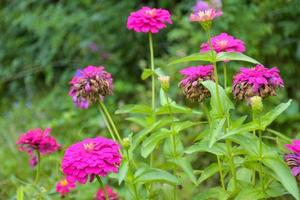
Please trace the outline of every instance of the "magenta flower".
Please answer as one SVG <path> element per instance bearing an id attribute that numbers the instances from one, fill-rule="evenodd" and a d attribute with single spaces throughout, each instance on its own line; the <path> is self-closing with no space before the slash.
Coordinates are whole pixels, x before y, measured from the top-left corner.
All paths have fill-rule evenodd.
<path id="1" fill-rule="evenodd" d="M 287 144 L 285 145 L 287 149 L 288 149 L 294 153 L 300 155 L 300 140 L 294 140 L 293 139 L 292 144 Z"/>
<path id="2" fill-rule="evenodd" d="M 253 68 L 241 68 L 239 73 L 234 76 L 233 83 L 233 94 L 235 98 L 240 100 L 244 99 L 248 99 L 253 96 L 259 96 L 263 98 L 271 95 L 274 96 L 276 95 L 276 89 L 279 87 L 284 87 L 283 79 L 281 79 L 279 70 L 275 67 L 268 69 L 261 65 L 257 65 Z"/>
<path id="3" fill-rule="evenodd" d="M 300 159 L 299 155 L 295 154 L 286 154 L 284 157 L 284 159 L 288 166 L 290 167 L 292 175 L 296 177 L 299 182 L 300 180 Z"/>
<path id="4" fill-rule="evenodd" d="M 179 85 L 182 89 L 185 96 L 193 101 L 197 101 L 201 102 L 205 98 L 210 96 L 210 93 L 201 83 L 206 80 L 214 80 L 213 71 L 214 73 L 213 66 L 211 65 L 208 65 L 204 66 L 194 66 L 183 69 L 179 72 L 185 77 L 180 81 Z"/>
<path id="5" fill-rule="evenodd" d="M 56 151 L 60 148 L 60 144 L 58 144 L 55 138 L 49 135 L 50 131 L 51 133 L 51 128 L 46 128 L 44 131 L 39 128 L 35 128 L 37 129 L 32 129 L 21 135 L 16 143 L 20 151 L 27 152 L 30 157 L 31 157 L 30 161 L 30 165 L 34 167 L 37 163 L 38 161 L 36 156 L 33 151 L 37 151 L 43 155 L 52 153 Z"/>
<path id="6" fill-rule="evenodd" d="M 67 148 L 64 155 L 62 162 L 62 171 L 66 176 L 67 180 L 73 182 L 77 181 L 83 184 L 87 181 L 90 176 L 91 182 L 95 175 L 104 176 L 111 172 L 117 173 L 121 162 L 122 158 L 120 154 L 120 146 L 113 140 L 101 137 L 97 137 L 95 138 L 88 138 L 80 142 L 74 144 Z"/>
<path id="7" fill-rule="evenodd" d="M 166 24 L 172 24 L 171 15 L 168 10 L 160 8 L 158 8 L 142 7 L 141 9 L 135 12 L 132 12 L 128 18 L 127 23 L 127 28 L 130 30 L 134 30 L 135 32 L 154 33 L 158 33 L 160 29 L 166 28 Z"/>
<path id="8" fill-rule="evenodd" d="M 108 195 L 109 200 L 118 200 L 119 198 L 117 193 L 113 191 L 112 187 L 111 189 L 107 184 L 105 187 L 105 189 Z M 105 193 L 101 187 L 97 192 L 95 198 L 95 200 L 105 200 Z"/>
<path id="9" fill-rule="evenodd" d="M 222 1 L 220 0 L 212 0 L 208 2 L 207 1 L 199 0 L 198 0 L 194 6 L 193 5 L 193 10 L 194 12 L 203 11 L 210 8 L 218 9 L 220 10 L 222 6 Z"/>
<path id="10" fill-rule="evenodd" d="M 222 11 L 214 9 L 215 8 L 210 8 L 203 10 L 199 10 L 195 12 L 193 12 L 190 16 L 190 21 L 195 22 L 209 22 L 213 20 L 213 19 L 222 15 Z"/>
<path id="11" fill-rule="evenodd" d="M 244 52 L 246 49 L 243 41 L 235 38 L 232 36 L 226 33 L 222 33 L 218 35 L 211 38 L 211 41 L 213 50 L 217 52 L 217 53 L 222 52 Z M 210 50 L 211 50 L 210 46 L 208 42 L 204 43 L 203 43 L 200 48 L 200 52 L 206 52 Z"/>
<path id="12" fill-rule="evenodd" d="M 76 184 L 72 182 L 68 182 L 67 179 L 64 179 L 60 181 L 56 184 L 56 192 L 59 193 L 60 193 L 61 197 L 65 197 L 66 194 L 70 192 L 70 190 L 75 188 L 76 186 Z"/>
<path id="13" fill-rule="evenodd" d="M 73 103 L 78 107 L 84 109 L 88 108 L 90 104 L 100 100 L 104 101 L 104 97 L 112 94 L 113 86 L 113 80 L 111 74 L 105 71 L 105 69 L 102 65 L 98 67 L 92 66 L 85 67 L 87 68 L 77 70 L 75 75 L 70 82 L 71 86 L 69 93 L 73 100 Z"/>

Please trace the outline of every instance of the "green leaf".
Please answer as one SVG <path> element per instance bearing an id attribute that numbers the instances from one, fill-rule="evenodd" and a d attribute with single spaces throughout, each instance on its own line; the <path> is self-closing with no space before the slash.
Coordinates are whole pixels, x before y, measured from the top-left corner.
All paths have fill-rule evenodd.
<path id="1" fill-rule="evenodd" d="M 183 121 L 178 122 L 180 121 L 175 121 L 177 122 L 172 123 L 172 127 L 175 132 L 177 133 L 183 130 L 196 125 L 202 123 L 204 122 L 200 122 L 196 123 L 198 122 L 185 121 L 181 122 Z"/>
<path id="2" fill-rule="evenodd" d="M 233 121 L 231 121 L 230 125 L 230 129 L 235 129 L 239 127 L 244 123 L 247 118 L 247 116 L 244 116 L 240 117 L 237 119 Z"/>
<path id="3" fill-rule="evenodd" d="M 298 200 L 300 199 L 299 195 L 299 191 L 298 189 L 296 180 L 294 176 L 292 175 L 290 170 L 282 160 L 280 157 L 270 158 L 268 157 L 263 159 L 263 163 L 269 168 L 273 170 L 276 175 L 275 178 L 279 179 L 278 180 L 290 194 Z"/>
<path id="4" fill-rule="evenodd" d="M 207 190 L 204 191 L 206 192 L 201 192 L 192 199 L 197 200 L 225 200 L 229 199 L 230 195 L 230 194 L 225 191 L 225 190 L 220 187 L 215 187 Z"/>
<path id="5" fill-rule="evenodd" d="M 168 160 L 169 161 L 174 164 L 180 167 L 186 174 L 192 182 L 196 185 L 197 185 L 197 181 L 190 162 L 184 157 L 180 158 L 176 158 Z"/>
<path id="6" fill-rule="evenodd" d="M 135 183 L 145 184 L 146 183 L 158 182 L 162 182 L 174 185 L 178 185 L 180 184 L 180 180 L 175 176 L 166 171 L 159 169 L 153 168 L 149 168 L 147 169 L 141 173 L 136 173 L 134 176 Z"/>
<path id="7" fill-rule="evenodd" d="M 224 89 L 220 86 L 218 86 L 219 90 L 220 100 L 221 100 L 220 105 L 218 105 L 217 99 L 216 84 L 216 83 L 210 80 L 208 80 L 201 83 L 210 91 L 211 95 L 211 100 L 210 102 L 212 110 L 211 112 L 212 116 L 213 117 L 217 116 L 218 117 L 224 117 L 224 115 L 228 114 L 229 110 L 234 109 L 234 105 L 226 94 Z M 220 109 L 222 110 L 219 110 L 219 106 L 222 107 Z"/>
<path id="8" fill-rule="evenodd" d="M 189 114 L 191 113 L 202 116 L 204 114 L 201 112 L 192 110 L 191 108 L 186 107 L 179 105 L 174 102 L 172 102 L 170 103 L 171 109 L 173 114 Z M 165 105 L 161 107 L 156 110 L 156 114 L 158 115 L 169 114 L 169 106 L 167 105 Z"/>
<path id="9" fill-rule="evenodd" d="M 224 61 L 228 60 L 233 61 L 233 60 L 240 61 L 244 61 L 256 64 L 260 64 L 259 62 L 252 58 L 244 54 L 236 52 L 221 52 L 217 54 L 216 60 L 219 61 Z"/>
<path id="10" fill-rule="evenodd" d="M 119 114 L 132 113 L 137 113 L 150 115 L 152 112 L 152 111 L 151 107 L 150 107 L 146 105 L 128 104 L 130 105 L 126 105 L 121 108 L 119 108 L 116 112 L 115 110 L 115 114 Z"/>
<path id="11" fill-rule="evenodd" d="M 170 139 L 172 138 L 167 138 L 165 141 L 163 148 L 163 152 L 165 157 L 169 159 L 175 158 L 174 157 L 174 155 L 178 156 L 182 156 L 184 153 L 184 149 L 181 139 L 179 137 L 175 137 L 176 151 L 175 153 L 174 150 L 173 140 Z"/>
<path id="12" fill-rule="evenodd" d="M 293 100 L 290 100 L 286 103 L 282 103 L 261 117 L 261 128 L 265 129 L 268 125 L 269 125 L 283 112 L 289 107 L 292 101 Z"/>
<path id="13" fill-rule="evenodd" d="M 213 163 L 203 170 L 197 182 L 198 185 L 202 183 L 202 182 L 206 180 L 218 172 L 218 165 L 215 163 Z"/>
<path id="14" fill-rule="evenodd" d="M 259 129 L 259 124 L 255 122 L 250 122 L 245 124 L 244 124 L 237 128 L 229 131 L 228 133 L 224 135 L 219 138 L 218 139 L 218 140 L 222 140 L 234 135 L 239 134 L 248 133 L 246 132 L 251 132 L 251 131 Z"/>
<path id="15" fill-rule="evenodd" d="M 167 137 L 171 135 L 171 134 L 170 130 L 166 129 L 162 129 L 158 131 L 153 133 L 151 136 L 144 140 L 143 144 L 142 142 L 141 154 L 144 158 L 148 157 L 150 154 L 161 141 Z"/>
<path id="16" fill-rule="evenodd" d="M 127 161 L 123 161 L 120 167 L 117 176 L 118 174 L 117 178 L 118 176 L 118 182 L 120 186 L 121 184 L 125 178 L 127 174 L 129 165 L 128 161 L 126 160 Z"/>
<path id="17" fill-rule="evenodd" d="M 142 80 L 146 80 L 146 79 L 154 74 L 152 70 L 147 68 L 145 69 L 144 69 L 142 74 L 141 77 Z"/>
<path id="18" fill-rule="evenodd" d="M 201 141 L 189 147 L 185 150 L 185 153 L 189 154 L 201 152 L 207 152 L 216 155 L 225 155 L 227 151 L 226 150 L 226 145 L 223 143 L 216 143 L 212 146 L 214 147 L 209 147 L 209 141 L 207 140 L 201 140 Z"/>
<path id="19" fill-rule="evenodd" d="M 226 120 L 226 118 L 222 118 L 220 119 L 213 119 L 213 121 L 211 122 L 209 134 L 210 139 L 209 146 L 211 148 L 217 140 L 218 137 L 223 133 L 222 131 L 224 124 Z"/>
<path id="20" fill-rule="evenodd" d="M 161 68 L 156 68 L 154 71 L 157 76 L 165 76 L 165 74 Z"/>
<path id="21" fill-rule="evenodd" d="M 253 200 L 266 199 L 266 195 L 262 192 L 261 188 L 246 187 L 248 188 L 243 188 L 240 193 L 236 196 L 235 200 Z"/>
<path id="22" fill-rule="evenodd" d="M 17 189 L 17 200 L 24 200 L 24 187 L 23 186 L 19 186 Z"/>
<path id="23" fill-rule="evenodd" d="M 171 61 L 168 65 L 172 65 L 176 64 L 189 62 L 196 61 L 203 61 L 212 62 L 212 60 L 211 51 L 207 51 L 209 52 L 197 53 L 193 54 L 182 58 Z"/>

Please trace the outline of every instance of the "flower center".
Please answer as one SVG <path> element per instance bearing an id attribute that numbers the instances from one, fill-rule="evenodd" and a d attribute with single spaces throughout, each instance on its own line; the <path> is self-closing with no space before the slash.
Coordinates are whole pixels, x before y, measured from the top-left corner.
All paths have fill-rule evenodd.
<path id="1" fill-rule="evenodd" d="M 60 180 L 60 184 L 63 186 L 66 186 L 68 183 L 66 179 L 65 179 L 61 181 Z"/>
<path id="2" fill-rule="evenodd" d="M 152 17 L 155 15 L 156 15 L 156 9 L 148 9 L 150 10 L 146 10 L 145 13 L 146 14 Z"/>
<path id="3" fill-rule="evenodd" d="M 83 144 L 84 148 L 84 149 L 90 151 L 88 150 L 93 150 L 94 148 L 94 144 L 92 143 L 85 143 L 87 144 Z"/>
<path id="4" fill-rule="evenodd" d="M 221 40 L 217 42 L 220 47 L 220 48 L 224 48 L 227 47 L 228 41 L 226 40 Z"/>

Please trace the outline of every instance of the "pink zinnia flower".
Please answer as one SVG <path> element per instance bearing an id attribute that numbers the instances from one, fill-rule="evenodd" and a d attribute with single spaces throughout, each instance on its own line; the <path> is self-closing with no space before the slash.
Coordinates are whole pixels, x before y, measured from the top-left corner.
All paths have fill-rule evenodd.
<path id="1" fill-rule="evenodd" d="M 118 194 L 115 192 L 114 192 L 112 188 L 111 188 L 107 185 L 106 184 L 105 189 L 108 195 L 109 200 L 116 200 L 120 199 L 118 198 Z M 95 198 L 95 200 L 105 200 L 105 193 L 101 187 L 97 192 Z"/>
<path id="2" fill-rule="evenodd" d="M 36 165 L 38 161 L 36 156 L 33 151 L 37 151 L 43 155 L 52 153 L 56 151 L 60 148 L 60 144 L 58 144 L 55 138 L 49 135 L 50 131 L 51 133 L 51 129 L 47 128 L 43 131 L 42 129 L 38 128 L 34 129 L 32 129 L 21 135 L 20 136 L 16 144 L 19 148 L 20 151 L 23 151 L 28 153 L 31 158 L 30 160 L 30 164 L 31 166 L 35 166 Z"/>
<path id="3" fill-rule="evenodd" d="M 142 7 L 141 9 L 135 12 L 132 12 L 128 18 L 127 23 L 127 28 L 136 32 L 153 33 L 158 33 L 160 29 L 166 28 L 166 24 L 172 24 L 171 15 L 168 10 L 160 8 L 158 8 Z"/>
<path id="4" fill-rule="evenodd" d="M 295 176 L 298 181 L 300 181 L 300 159 L 299 155 L 295 154 L 286 154 L 284 157 L 284 159 L 288 166 L 290 167 L 292 175 Z"/>
<path id="5" fill-rule="evenodd" d="M 183 69 L 179 72 L 185 77 L 180 81 L 179 85 L 182 89 L 184 94 L 187 98 L 192 100 L 201 102 L 205 98 L 210 96 L 210 93 L 201 83 L 206 80 L 214 80 L 213 74 L 214 70 L 212 65 L 207 65 L 205 66 L 194 66 Z"/>
<path id="6" fill-rule="evenodd" d="M 279 70 L 275 67 L 268 69 L 261 65 L 257 65 L 253 68 L 241 68 L 239 73 L 234 76 L 233 83 L 233 93 L 234 97 L 240 100 L 244 99 L 248 99 L 253 96 L 259 96 L 263 98 L 271 95 L 274 96 L 276 95 L 276 89 L 279 87 L 284 87 L 283 80 L 281 79 Z"/>
<path id="7" fill-rule="evenodd" d="M 222 52 L 244 52 L 246 49 L 243 41 L 235 38 L 232 36 L 226 33 L 222 33 L 218 35 L 211 38 L 211 41 L 213 50 L 217 52 L 217 53 Z M 208 42 L 204 43 L 203 43 L 200 48 L 200 52 L 206 52 L 210 50 L 211 50 L 210 46 Z"/>
<path id="8" fill-rule="evenodd" d="M 71 86 L 69 94 L 72 98 L 75 105 L 80 108 L 85 109 L 89 107 L 90 103 L 93 103 L 99 100 L 104 100 L 104 97 L 112 94 L 113 86 L 113 80 L 111 74 L 105 71 L 104 67 L 102 66 L 97 67 L 93 66 L 89 66 L 85 68 L 77 70 L 75 75 L 70 82 Z"/>
<path id="9" fill-rule="evenodd" d="M 195 12 L 193 12 L 190 16 L 190 21 L 195 22 L 209 22 L 213 20 L 213 19 L 222 15 L 222 11 L 214 9 L 215 8 L 210 8 L 203 10 L 199 10 Z"/>
<path id="10" fill-rule="evenodd" d="M 293 139 L 292 144 L 287 144 L 285 145 L 287 149 L 288 149 L 293 152 L 293 153 L 298 154 L 300 155 L 300 140 L 294 140 Z"/>
<path id="11" fill-rule="evenodd" d="M 61 197 L 64 197 L 68 192 L 69 194 L 70 190 L 76 187 L 76 184 L 72 182 L 67 181 L 67 179 L 64 179 L 60 181 L 56 184 L 56 192 L 60 193 Z"/>
<path id="12" fill-rule="evenodd" d="M 117 173 L 121 162 L 122 158 L 120 154 L 120 146 L 113 140 L 101 137 L 97 137 L 95 138 L 88 138 L 80 142 L 74 144 L 67 148 L 64 155 L 62 162 L 62 171 L 66 176 L 67 180 L 73 182 L 77 181 L 83 184 L 87 181 L 90 176 L 91 182 L 95 175 L 104 176 L 111 172 Z"/>

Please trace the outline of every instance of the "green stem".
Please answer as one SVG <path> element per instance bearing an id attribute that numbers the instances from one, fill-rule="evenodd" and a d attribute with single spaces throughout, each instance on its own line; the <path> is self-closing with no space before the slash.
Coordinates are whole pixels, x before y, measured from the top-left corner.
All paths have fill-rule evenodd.
<path id="1" fill-rule="evenodd" d="M 227 85 L 227 67 L 225 62 L 224 61 L 223 66 L 224 80 L 224 88 L 226 91 Z"/>
<path id="2" fill-rule="evenodd" d="M 212 60 L 214 71 L 214 76 L 216 84 L 216 91 L 217 103 L 219 111 L 223 112 L 220 99 L 219 88 L 219 82 L 217 68 L 216 60 L 215 55 L 212 44 L 211 39 L 210 29 L 206 31 L 207 35 L 208 41 L 210 47 Z"/>
<path id="3" fill-rule="evenodd" d="M 228 150 L 229 158 L 229 163 L 231 171 L 233 178 L 234 186 L 236 190 L 237 187 L 237 180 L 235 167 L 234 158 L 232 151 L 232 146 L 231 141 L 227 140 L 226 139 L 227 152 Z"/>
<path id="4" fill-rule="evenodd" d="M 107 127 L 112 138 L 112 139 L 116 141 L 116 138 L 115 137 L 112 129 L 110 123 L 109 123 L 107 118 L 101 106 L 98 107 L 101 114 L 104 120 Z"/>
<path id="5" fill-rule="evenodd" d="M 225 187 L 224 181 L 223 170 L 221 162 L 219 155 L 217 155 L 218 166 L 220 178 L 221 185 L 224 190 L 226 190 Z"/>
<path id="6" fill-rule="evenodd" d="M 150 62 L 152 73 L 151 80 L 152 78 L 152 112 L 153 122 L 155 122 L 155 117 L 156 119 L 155 112 L 155 92 L 155 76 L 154 72 L 155 68 L 154 63 L 154 55 L 153 46 L 152 33 L 149 33 L 149 40 L 150 56 Z M 152 168 L 153 164 L 154 156 L 152 152 L 150 155 L 150 165 Z"/>
<path id="7" fill-rule="evenodd" d="M 36 151 L 37 155 L 37 167 L 36 174 L 34 182 L 34 186 L 35 185 L 38 183 L 40 172 L 40 168 L 41 156 L 39 151 L 38 150 Z"/>
<path id="8" fill-rule="evenodd" d="M 104 113 L 107 118 L 107 120 L 109 123 L 111 127 L 111 128 L 116 136 L 117 136 L 117 138 L 120 144 L 122 145 L 122 140 L 118 131 L 113 120 L 112 119 L 105 105 L 102 101 L 99 101 L 100 106 Z"/>
<path id="9" fill-rule="evenodd" d="M 108 194 L 104 185 L 100 177 L 98 176 L 100 175 L 96 175 L 97 180 L 100 185 L 100 186 L 104 192 L 105 194 L 105 199 L 108 200 L 109 200 Z"/>
<path id="10" fill-rule="evenodd" d="M 171 130 L 172 136 L 171 134 L 171 139 L 173 146 L 174 157 L 175 157 L 177 153 L 176 146 L 176 137 L 175 133 L 173 129 L 173 127 L 171 124 Z M 165 97 L 167 102 L 168 107 L 170 116 L 172 119 L 172 124 L 174 124 L 174 117 L 171 107 L 170 102 L 168 96 L 166 92 L 164 92 Z M 173 190 L 173 199 L 176 200 L 177 198 L 177 187 L 178 186 L 174 185 Z M 173 174 L 176 175 L 176 168 L 173 169 Z"/>
<path id="11" fill-rule="evenodd" d="M 262 132 L 263 131 L 259 130 L 259 158 L 260 162 L 259 169 L 260 180 L 262 188 L 262 192 L 265 193 L 264 183 L 263 179 L 264 180 L 263 166 L 262 162 L 263 158 L 262 145 Z"/>

